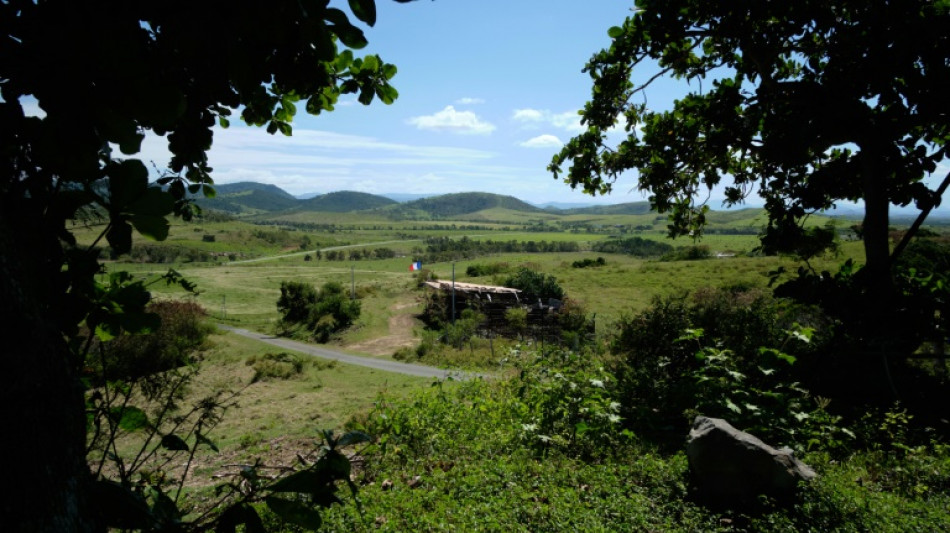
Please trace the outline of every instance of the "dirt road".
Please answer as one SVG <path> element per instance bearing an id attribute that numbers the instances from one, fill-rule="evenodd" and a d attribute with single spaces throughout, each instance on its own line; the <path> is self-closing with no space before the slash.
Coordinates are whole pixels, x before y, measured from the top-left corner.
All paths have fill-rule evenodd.
<path id="1" fill-rule="evenodd" d="M 371 368 L 379 370 L 421 377 L 428 377 L 442 379 L 450 378 L 463 380 L 486 376 L 482 374 L 467 372 L 453 371 L 426 366 L 352 355 L 322 347 L 233 327 L 219 324 L 218 328 L 240 335 L 286 349 L 308 354 L 317 357 Z"/>

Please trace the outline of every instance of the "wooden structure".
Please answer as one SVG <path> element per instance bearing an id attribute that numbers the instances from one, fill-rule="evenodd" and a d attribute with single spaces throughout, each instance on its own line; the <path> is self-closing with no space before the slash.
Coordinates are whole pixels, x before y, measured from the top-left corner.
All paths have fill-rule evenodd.
<path id="1" fill-rule="evenodd" d="M 550 300 L 546 303 L 539 301 L 525 301 L 521 289 L 499 286 L 454 282 L 455 302 L 455 316 L 459 317 L 463 309 L 472 309 L 485 316 L 485 322 L 478 328 L 488 335 L 516 336 L 516 332 L 512 332 L 505 313 L 512 308 L 522 308 L 528 311 L 526 326 L 537 333 L 557 336 L 558 330 L 556 315 L 562 307 L 562 302 L 558 300 Z M 451 304 L 451 296 L 453 289 L 453 281 L 425 281 L 423 286 L 435 290 L 438 296 L 429 299 L 428 306 L 442 309 L 440 313 L 447 322 L 452 315 Z"/>

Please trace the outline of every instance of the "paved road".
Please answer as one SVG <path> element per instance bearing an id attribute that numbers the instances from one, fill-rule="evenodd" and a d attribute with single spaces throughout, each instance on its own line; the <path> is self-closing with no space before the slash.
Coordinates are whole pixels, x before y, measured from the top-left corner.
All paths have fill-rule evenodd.
<path id="1" fill-rule="evenodd" d="M 413 376 L 445 379 L 450 377 L 463 380 L 486 376 L 482 374 L 447 370 L 426 366 L 352 355 L 309 344 L 219 324 L 218 328 L 246 337 L 286 349 L 308 354 L 317 357 L 362 366 L 379 370 Z"/>

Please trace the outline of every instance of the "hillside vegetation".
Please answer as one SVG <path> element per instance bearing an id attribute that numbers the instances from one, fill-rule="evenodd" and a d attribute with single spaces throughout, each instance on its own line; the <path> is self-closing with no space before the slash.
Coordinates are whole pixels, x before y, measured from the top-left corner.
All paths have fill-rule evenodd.
<path id="1" fill-rule="evenodd" d="M 241 391 L 207 435 L 220 452 L 199 446 L 186 485 L 192 502 L 209 502 L 216 483 L 242 475 L 233 465 L 260 463 L 255 471 L 269 476 L 314 459 L 324 429 L 364 432 L 371 440 L 346 448 L 361 504 L 340 491 L 341 502 L 321 514 L 325 530 L 411 530 L 778 531 L 930 531 L 950 528 L 945 510 L 950 501 L 950 449 L 943 438 L 948 429 L 911 398 L 926 390 L 933 405 L 944 405 L 932 366 L 893 367 L 891 378 L 904 400 L 897 405 L 885 389 L 857 401 L 836 387 L 832 325 L 809 310 L 769 296 L 770 279 L 805 265 L 791 258 L 756 254 L 759 210 L 710 213 L 711 230 L 699 240 L 668 240 L 662 215 L 519 210 L 517 204 L 465 203 L 456 195 L 447 205 L 481 210 L 443 219 L 419 209 L 425 220 L 397 220 L 381 215 L 393 207 L 350 213 L 281 211 L 231 221 L 175 223 L 165 243 L 137 240 L 134 246 L 189 251 L 162 265 L 124 255 L 108 265 L 110 271 L 130 271 L 138 279 L 151 280 L 171 267 L 198 286 L 198 294 L 185 296 L 161 283 L 149 287 L 160 300 L 183 298 L 206 309 L 210 320 L 271 335 L 284 334 L 377 358 L 489 373 L 487 380 L 432 382 L 323 362 L 232 335 L 212 335 L 195 365 L 194 383 L 180 405 L 198 404 L 215 391 Z M 725 418 L 774 444 L 792 446 L 820 475 L 790 503 L 764 499 L 757 505 L 719 509 L 696 498 L 682 444 L 693 415 L 699 413 Z M 570 303 L 559 336 L 512 315 L 509 333 L 479 331 L 475 313 L 459 312 L 455 322 L 434 320 L 428 307 L 435 295 L 418 282 L 433 279 L 494 285 L 514 284 L 528 272 Z M 300 326 L 289 327 L 280 296 L 290 286 L 355 298 L 361 313 L 352 323 L 309 311 Z M 810 268 L 831 270 L 860 251 L 859 243 L 841 240 L 838 253 L 813 259 Z M 254 507 L 270 529 L 294 531 L 265 505 Z M 122 433 L 120 451 L 132 449 L 137 432 Z M 684 260 L 701 247 L 709 258 Z M 412 261 L 422 261 L 422 271 L 409 272 Z M 178 479 L 180 470 L 168 469 L 169 480 Z M 493 221 L 472 220 L 473 212 Z"/>

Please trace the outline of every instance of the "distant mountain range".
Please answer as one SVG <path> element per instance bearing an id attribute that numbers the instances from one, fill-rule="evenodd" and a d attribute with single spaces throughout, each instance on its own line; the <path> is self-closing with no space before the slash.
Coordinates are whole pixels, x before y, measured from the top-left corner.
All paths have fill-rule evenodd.
<path id="1" fill-rule="evenodd" d="M 296 197 L 276 186 L 252 182 L 215 185 L 217 195 L 213 198 L 195 197 L 196 201 L 201 207 L 225 212 L 238 217 L 301 212 L 327 212 L 342 213 L 370 211 L 396 218 L 448 219 L 495 209 L 531 214 L 586 215 L 645 215 L 651 213 L 650 204 L 644 201 L 606 205 L 587 205 L 556 203 L 534 205 L 510 196 L 479 192 L 470 192 L 439 195 L 421 195 L 401 194 L 379 195 L 353 191 L 344 191 Z M 847 206 L 826 212 L 826 216 L 859 220 L 864 214 L 859 206 Z M 893 223 L 903 223 L 915 214 L 895 209 L 892 215 Z M 930 221 L 946 223 L 948 214 L 942 212 L 932 214 Z M 740 210 L 719 210 L 720 214 L 760 209 L 752 207 Z"/>
<path id="2" fill-rule="evenodd" d="M 645 214 L 651 212 L 648 202 L 640 202 L 603 206 L 575 207 L 568 209 L 536 206 L 510 196 L 478 192 L 457 193 L 434 196 L 402 195 L 407 201 L 400 202 L 387 196 L 351 191 L 341 191 L 297 198 L 276 186 L 252 182 L 215 185 L 217 195 L 213 198 L 195 197 L 196 202 L 203 208 L 226 212 L 239 217 L 265 214 L 312 211 L 319 212 L 350 212 L 371 211 L 406 217 L 425 215 L 434 218 L 450 218 L 493 209 L 501 209 L 526 213 L 590 214 L 594 215 L 617 214 Z"/>

